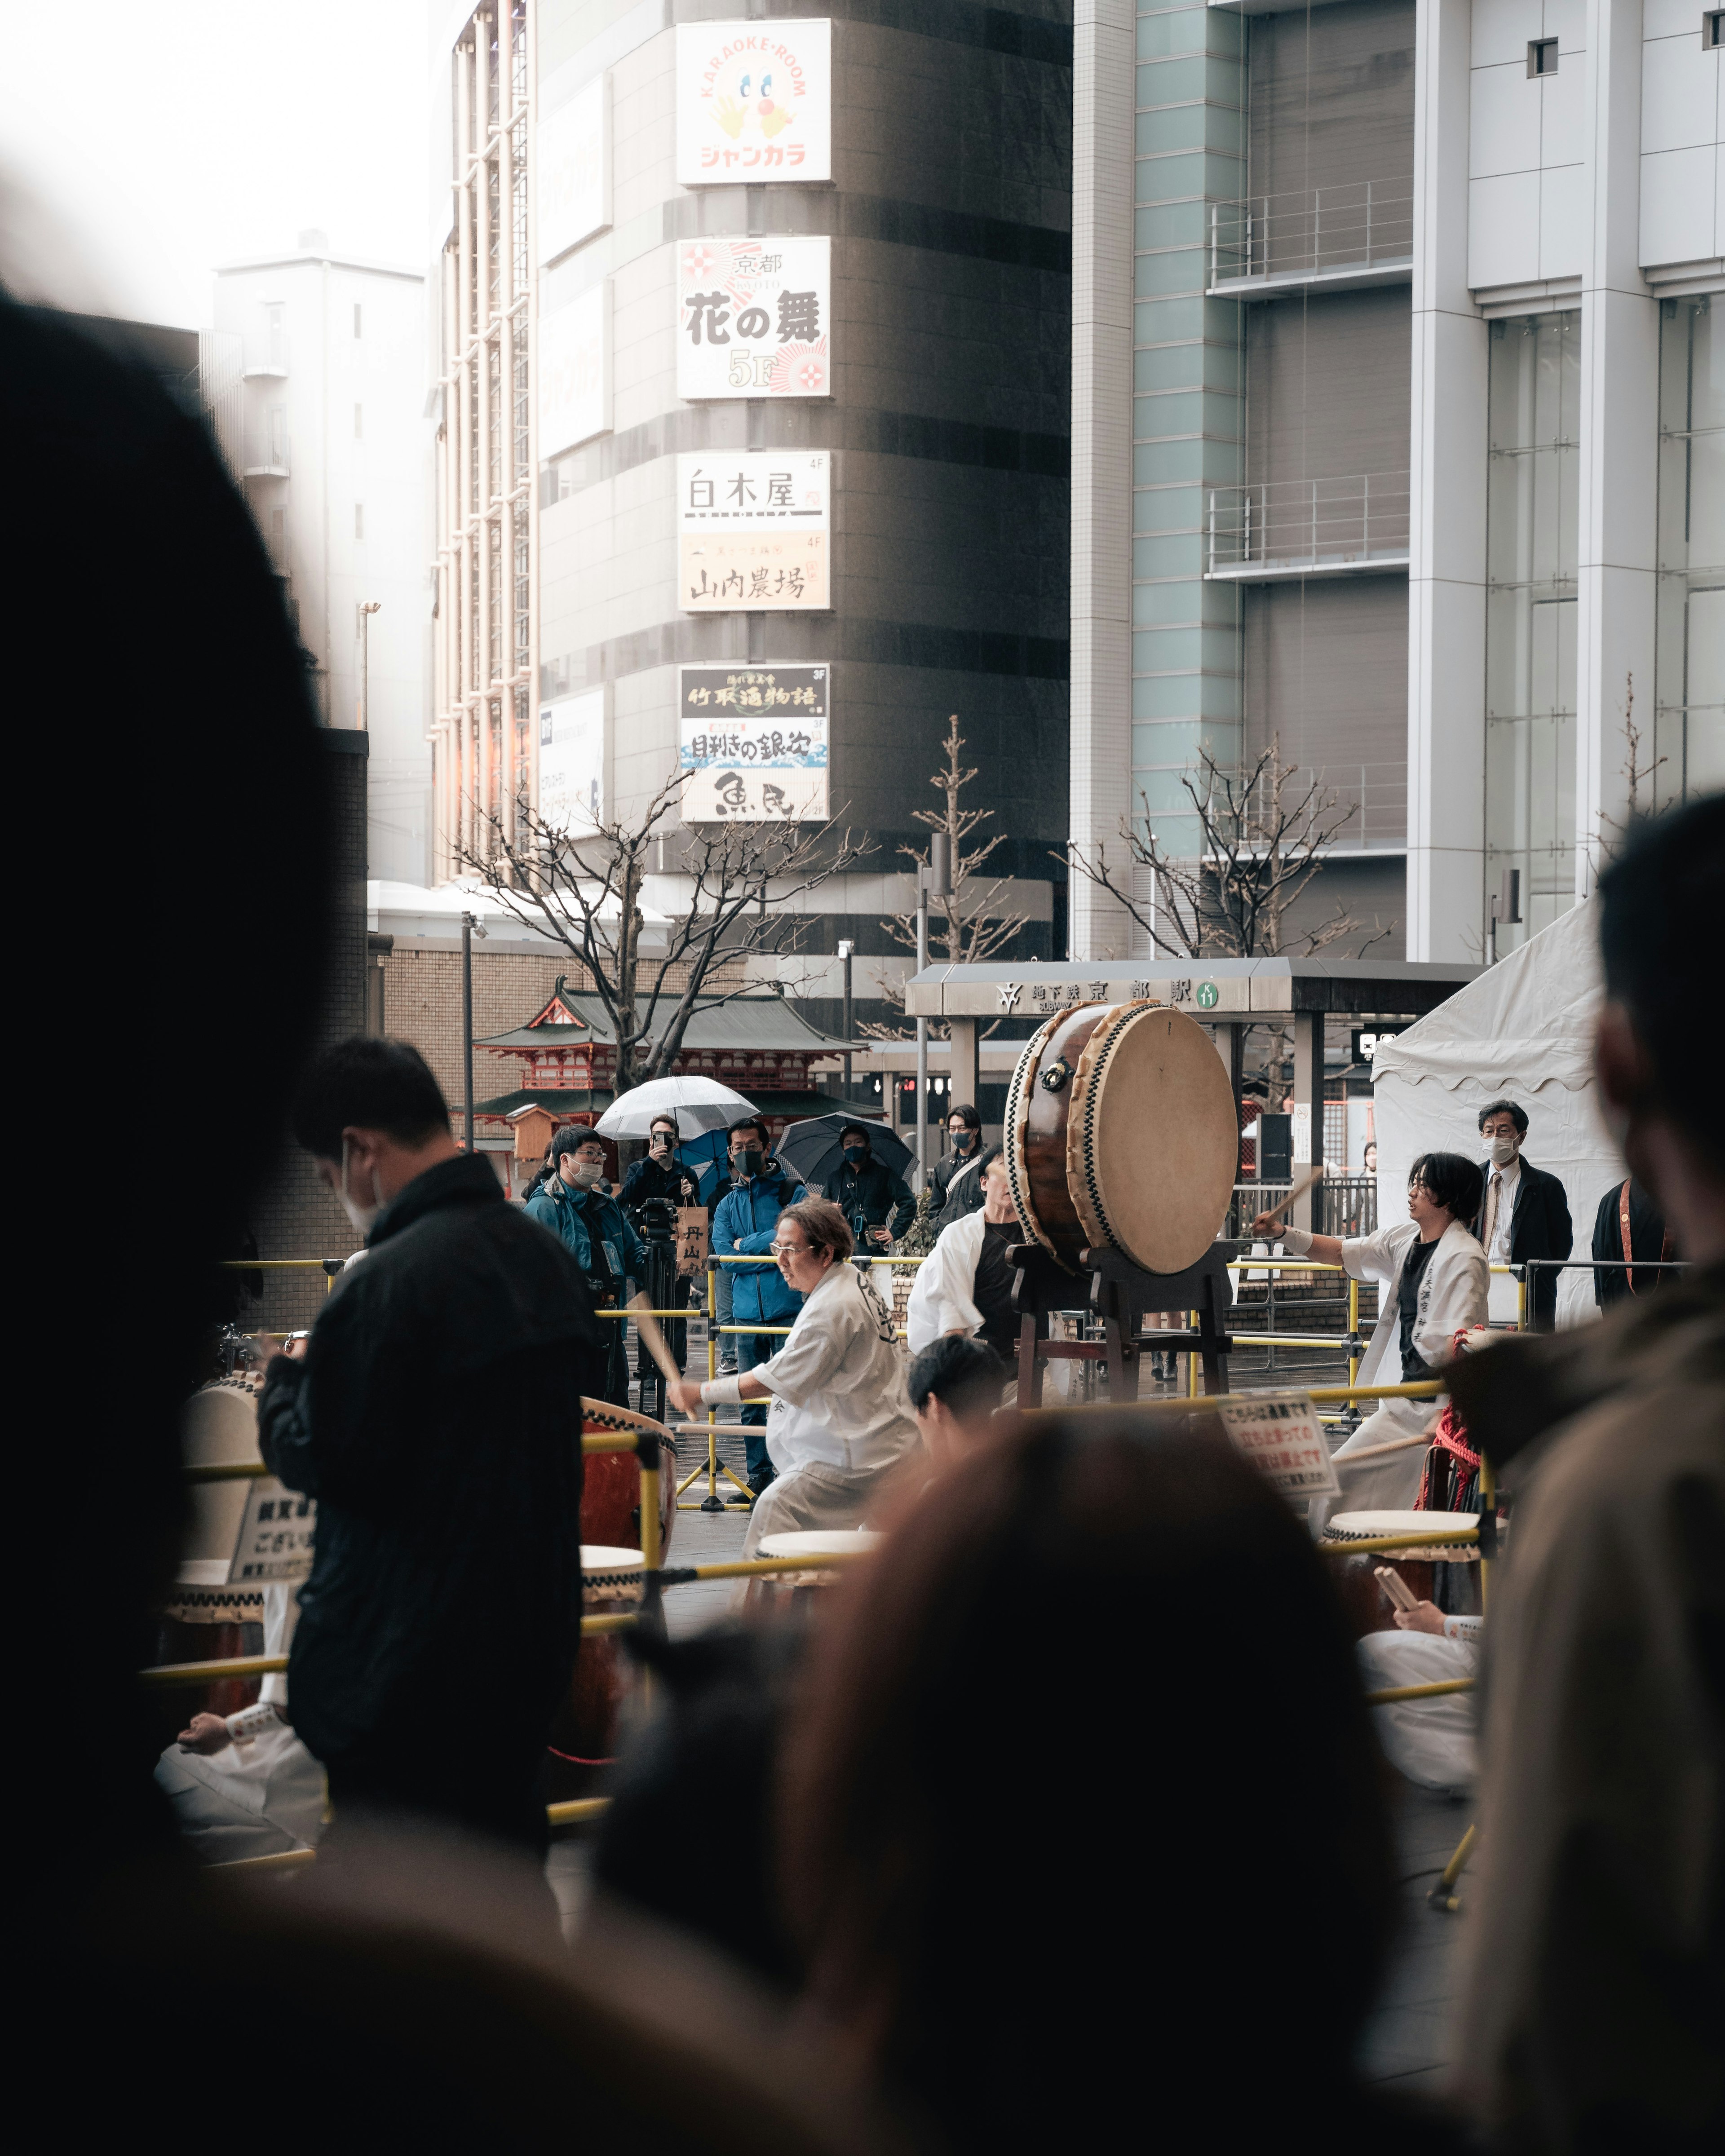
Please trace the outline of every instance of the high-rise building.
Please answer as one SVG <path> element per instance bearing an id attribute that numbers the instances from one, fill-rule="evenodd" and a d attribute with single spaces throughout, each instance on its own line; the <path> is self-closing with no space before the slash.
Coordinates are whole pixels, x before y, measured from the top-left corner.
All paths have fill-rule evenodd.
<path id="1" fill-rule="evenodd" d="M 369 729 L 367 851 L 372 876 L 419 885 L 429 875 L 431 760 L 426 737 L 429 532 L 427 496 L 425 285 L 423 272 L 339 256 L 320 231 L 302 232 L 296 249 L 222 268 L 215 288 L 216 322 L 240 377 L 224 444 L 284 586 L 290 614 L 313 664 L 321 716 L 330 727 Z"/>
<path id="2" fill-rule="evenodd" d="M 1725 362 L 1713 301 L 1725 289 L 1725 162 L 1720 153 L 1722 11 L 1691 0 L 1080 0 L 1076 11 L 1072 831 L 1091 848 L 1139 815 L 1175 850 L 1199 838 L 1184 783 L 1203 748 L 1233 768 L 1268 744 L 1354 808 L 1307 906 L 1345 908 L 1412 959 L 1479 959 L 1521 940 L 1584 895 L 1627 812 L 1725 783 Z M 1123 909 L 1082 883 L 1073 888 L 1073 952 L 1087 956 L 1143 940 Z"/>
<path id="3" fill-rule="evenodd" d="M 635 815 L 680 769 L 685 825 L 833 815 L 874 842 L 866 870 L 823 886 L 795 978 L 836 1024 L 839 937 L 856 942 L 859 998 L 905 968 L 880 921 L 902 904 L 903 847 L 921 844 L 949 714 L 957 713 L 976 778 L 964 804 L 992 812 L 1002 911 L 1027 915 L 1026 952 L 1059 947 L 1067 766 L 1070 23 L 1061 7 L 810 8 L 797 18 L 738 2 L 731 22 L 673 1 L 486 0 L 474 11 L 430 11 L 437 140 L 442 324 L 436 701 L 438 875 L 513 833 L 520 802 L 557 817 Z M 675 912 L 678 877 L 668 872 L 659 902 Z"/>

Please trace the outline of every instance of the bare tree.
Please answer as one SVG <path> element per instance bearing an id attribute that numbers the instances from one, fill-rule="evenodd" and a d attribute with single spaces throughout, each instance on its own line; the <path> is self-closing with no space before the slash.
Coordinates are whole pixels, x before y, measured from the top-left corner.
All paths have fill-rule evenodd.
<path id="1" fill-rule="evenodd" d="M 1625 815 L 1619 819 L 1601 810 L 1599 851 L 1608 859 L 1620 850 L 1630 832 L 1645 813 L 1640 795 L 1643 784 L 1652 780 L 1659 769 L 1669 762 L 1669 757 L 1658 756 L 1645 765 L 1641 762 L 1642 735 L 1634 718 L 1633 673 L 1630 671 L 1625 677 L 1625 699 L 1623 712 L 1625 753 L 1622 768 L 1625 782 Z"/>
<path id="2" fill-rule="evenodd" d="M 1364 924 L 1342 906 L 1314 927 L 1295 933 L 1290 947 L 1285 916 L 1320 870 L 1337 836 L 1357 812 L 1355 806 L 1282 762 L 1276 738 L 1238 776 L 1224 769 L 1207 750 L 1200 752 L 1200 768 L 1182 780 L 1200 829 L 1195 855 L 1176 855 L 1158 839 L 1146 797 L 1141 819 L 1121 823 L 1123 849 L 1109 860 L 1106 841 L 1097 845 L 1092 860 L 1075 842 L 1067 848 L 1071 868 L 1116 901 L 1148 937 L 1158 952 L 1175 957 L 1311 955 L 1362 929 Z M 1153 876 L 1153 904 L 1134 894 L 1135 870 Z M 1394 923 L 1368 937 L 1361 952 L 1392 932 Z"/>
<path id="3" fill-rule="evenodd" d="M 931 914 L 928 933 L 930 955 L 943 963 L 978 963 L 1002 952 L 1025 924 L 1028 916 L 1002 910 L 1009 879 L 986 876 L 986 864 L 1007 836 L 1003 833 L 980 839 L 980 828 L 994 812 L 962 806 L 962 792 L 978 774 L 979 767 L 963 767 L 960 757 L 966 744 L 952 713 L 942 745 L 946 760 L 929 782 L 944 796 L 942 809 L 913 811 L 914 819 L 948 838 L 954 885 L 950 898 L 933 902 L 941 911 Z M 918 948 L 915 912 L 889 916 L 881 925 L 891 941 L 912 953 Z M 931 848 L 901 845 L 897 850 L 919 869 L 929 862 Z M 904 1037 L 901 1029 L 870 1023 L 860 1029 L 883 1040 Z M 901 978 L 889 991 L 902 1008 L 906 984 Z M 929 1029 L 934 1037 L 944 1037 L 947 1029 L 937 1022 Z"/>
<path id="4" fill-rule="evenodd" d="M 807 920 L 787 909 L 869 850 L 830 820 L 811 830 L 797 822 L 664 829 L 678 802 L 682 775 L 675 772 L 631 818 L 614 818 L 575 836 L 522 802 L 516 806 L 515 836 L 506 835 L 501 817 L 485 817 L 480 848 L 460 847 L 457 858 L 522 925 L 560 943 L 584 970 L 604 1014 L 617 1051 L 616 1093 L 670 1073 L 694 1014 L 746 992 L 747 980 L 721 987 L 715 977 L 742 958 L 788 956 L 798 947 Z M 643 886 L 649 872 L 688 878 L 686 907 L 667 921 L 660 948 L 645 954 Z M 649 860 L 663 847 L 675 850 L 671 864 Z"/>

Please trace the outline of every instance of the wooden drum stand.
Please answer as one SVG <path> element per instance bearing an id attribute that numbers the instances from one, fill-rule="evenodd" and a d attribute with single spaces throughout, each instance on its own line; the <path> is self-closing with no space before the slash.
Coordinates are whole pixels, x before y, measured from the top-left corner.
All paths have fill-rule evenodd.
<path id="1" fill-rule="evenodd" d="M 1102 1321 L 1103 1338 L 1091 1342 L 1050 1339 L 1048 1313 L 1073 1307 L 1075 1280 L 1035 1244 L 1012 1247 L 1006 1255 L 1015 1270 L 1012 1306 L 1018 1318 L 1018 1403 L 1023 1408 L 1041 1405 L 1044 1363 L 1052 1360 L 1096 1360 L 1106 1365 L 1110 1399 L 1116 1404 L 1138 1398 L 1141 1319 L 1146 1314 L 1176 1312 L 1198 1315 L 1198 1327 L 1158 1332 L 1148 1344 L 1155 1353 L 1191 1352 L 1201 1358 L 1205 1394 L 1227 1391 L 1225 1314 L 1230 1304 L 1226 1265 L 1235 1245 L 1219 1242 L 1212 1245 L 1194 1266 L 1177 1274 L 1147 1273 L 1116 1250 L 1084 1250 L 1079 1260 L 1090 1276 L 1088 1303 Z"/>

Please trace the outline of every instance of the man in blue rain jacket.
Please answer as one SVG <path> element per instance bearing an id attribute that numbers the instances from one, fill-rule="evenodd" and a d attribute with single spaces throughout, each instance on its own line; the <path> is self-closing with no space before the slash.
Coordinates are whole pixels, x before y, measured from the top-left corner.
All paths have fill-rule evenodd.
<path id="1" fill-rule="evenodd" d="M 712 1248 L 716 1255 L 767 1255 L 771 1250 L 779 1212 L 803 1196 L 803 1185 L 783 1172 L 770 1155 L 766 1123 L 751 1117 L 732 1126 L 729 1132 L 732 1188 L 721 1199 L 713 1219 Z M 787 1286 L 776 1264 L 725 1266 L 732 1276 L 732 1322 L 738 1325 L 789 1326 L 803 1299 Z M 766 1404 L 756 1402 L 742 1408 L 748 1483 L 757 1497 L 775 1477 L 765 1445 Z M 768 1360 L 783 1342 L 779 1334 L 733 1334 L 739 1375 Z"/>
<path id="2" fill-rule="evenodd" d="M 553 1142 L 552 1173 L 525 1207 L 526 1214 L 549 1229 L 572 1255 L 586 1278 L 595 1309 L 619 1308 L 628 1298 L 629 1277 L 640 1280 L 645 1273 L 645 1253 L 639 1239 L 616 1199 L 603 1188 L 604 1151 L 602 1143 L 583 1125 L 572 1124 L 558 1132 Z M 599 1319 L 609 1337 L 604 1399 L 615 1405 L 629 1407 L 629 1370 L 624 1321 Z"/>

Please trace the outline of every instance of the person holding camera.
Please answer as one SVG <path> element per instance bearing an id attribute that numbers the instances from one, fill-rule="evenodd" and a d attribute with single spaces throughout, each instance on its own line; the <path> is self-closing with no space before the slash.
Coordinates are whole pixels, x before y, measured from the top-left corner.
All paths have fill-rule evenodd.
<path id="1" fill-rule="evenodd" d="M 649 1126 L 647 1155 L 631 1165 L 621 1186 L 620 1200 L 640 1236 L 647 1255 L 643 1282 L 654 1309 L 681 1309 L 688 1304 L 691 1283 L 676 1267 L 677 1213 L 701 1205 L 697 1177 L 678 1162 L 679 1129 L 673 1115 L 656 1115 Z M 680 1370 L 686 1362 L 686 1326 L 675 1320 L 664 1328 L 667 1345 Z M 644 1399 L 658 1374 L 643 1342 L 637 1353 L 637 1372 Z"/>

